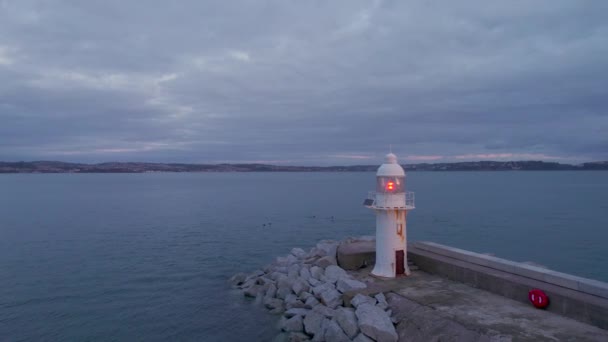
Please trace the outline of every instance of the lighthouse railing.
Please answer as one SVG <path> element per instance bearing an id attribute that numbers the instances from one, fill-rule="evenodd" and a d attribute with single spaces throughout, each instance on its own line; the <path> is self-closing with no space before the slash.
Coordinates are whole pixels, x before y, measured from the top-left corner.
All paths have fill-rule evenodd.
<path id="1" fill-rule="evenodd" d="M 380 207 L 386 207 L 385 203 L 378 203 L 377 192 L 373 191 L 369 191 L 368 194 L 366 203 L 369 203 L 368 207 L 369 206 Z M 415 207 L 415 193 L 413 192 L 405 192 L 405 207 L 408 209 L 414 209 Z M 386 201 L 386 197 L 384 200 Z"/>
<path id="2" fill-rule="evenodd" d="M 406 199 L 406 207 L 410 207 L 415 208 L 415 193 L 413 192 L 407 192 L 405 193 Z"/>

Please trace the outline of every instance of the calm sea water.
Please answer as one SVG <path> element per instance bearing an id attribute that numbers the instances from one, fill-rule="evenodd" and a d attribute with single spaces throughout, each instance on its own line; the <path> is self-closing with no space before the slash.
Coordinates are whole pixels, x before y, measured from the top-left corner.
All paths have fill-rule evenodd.
<path id="1" fill-rule="evenodd" d="M 374 187 L 374 173 L 217 173 L 213 174 L 110 174 L 0 175 L 0 340 L 15 341 L 62 340 L 73 341 L 146 340 L 251 341 L 271 339 L 275 334 L 274 325 L 277 319 L 243 299 L 241 295 L 227 286 L 226 279 L 236 272 L 253 270 L 288 252 L 294 246 L 311 247 L 319 240 L 374 233 L 374 215 L 360 204 L 368 191 Z M 408 189 L 416 192 L 417 209 L 408 215 L 408 237 L 412 240 L 428 240 L 520 261 L 534 261 L 560 271 L 608 281 L 608 172 L 484 172 L 408 173 Z"/>

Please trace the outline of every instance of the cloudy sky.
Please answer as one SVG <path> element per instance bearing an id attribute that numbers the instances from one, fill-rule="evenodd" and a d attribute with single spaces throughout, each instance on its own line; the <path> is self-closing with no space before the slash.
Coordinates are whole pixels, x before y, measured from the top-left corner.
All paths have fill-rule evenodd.
<path id="1" fill-rule="evenodd" d="M 0 0 L 0 160 L 56 160 L 86 162 L 114 161 L 207 162 L 259 162 L 279 164 L 374 164 L 391 148 L 406 162 L 539 159 L 572 163 L 608 159 L 608 1 L 464 1 L 341 1 L 299 0 L 253 1 Z"/>

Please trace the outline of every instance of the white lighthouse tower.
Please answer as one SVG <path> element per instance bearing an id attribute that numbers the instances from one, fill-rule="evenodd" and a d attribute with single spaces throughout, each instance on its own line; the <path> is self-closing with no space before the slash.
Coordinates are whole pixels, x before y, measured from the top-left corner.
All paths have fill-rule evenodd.
<path id="1" fill-rule="evenodd" d="M 386 157 L 385 163 L 380 166 L 377 172 L 376 192 L 370 192 L 364 203 L 366 207 L 374 210 L 376 214 L 376 262 L 371 274 L 379 277 L 392 278 L 401 275 L 410 275 L 407 260 L 406 216 L 408 210 L 414 209 L 414 193 L 405 191 L 405 173 L 402 167 L 398 164 L 396 155 L 389 153 Z"/>

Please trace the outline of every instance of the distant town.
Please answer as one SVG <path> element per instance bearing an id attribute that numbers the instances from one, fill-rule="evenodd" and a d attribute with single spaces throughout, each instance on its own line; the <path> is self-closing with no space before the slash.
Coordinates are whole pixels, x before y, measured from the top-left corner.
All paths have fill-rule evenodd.
<path id="1" fill-rule="evenodd" d="M 199 164 L 165 163 L 121 162 L 113 162 L 93 164 L 59 162 L 55 161 L 34 161 L 32 162 L 0 162 L 0 173 L 135 173 L 158 172 L 376 172 L 378 165 L 328 166 L 324 167 L 318 166 L 292 166 L 257 164 Z M 402 166 L 408 171 L 514 171 L 518 170 L 525 171 L 548 170 L 608 170 L 608 161 L 583 163 L 574 165 L 553 162 L 533 161 L 478 161 L 476 162 L 435 163 L 406 164 Z"/>

